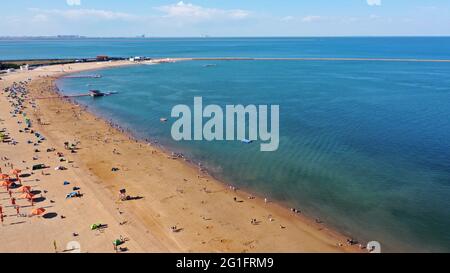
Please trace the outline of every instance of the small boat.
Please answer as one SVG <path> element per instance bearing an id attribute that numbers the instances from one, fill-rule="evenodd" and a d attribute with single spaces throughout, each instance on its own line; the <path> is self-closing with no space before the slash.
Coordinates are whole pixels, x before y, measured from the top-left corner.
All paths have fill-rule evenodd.
<path id="1" fill-rule="evenodd" d="M 89 90 L 89 95 L 94 98 L 99 97 L 107 96 L 115 94 L 116 94 L 118 93 L 113 91 L 109 92 L 102 92 L 99 90 Z"/>
<path id="2" fill-rule="evenodd" d="M 253 141 L 254 140 L 244 139 L 241 141 L 246 144 L 251 144 Z"/>
<path id="3" fill-rule="evenodd" d="M 160 118 L 160 122 L 167 122 L 168 119 L 166 118 Z"/>
<path id="4" fill-rule="evenodd" d="M 98 90 L 90 90 L 89 93 L 90 96 L 95 98 L 96 97 L 101 97 L 105 96 L 105 93 L 102 92 Z"/>
<path id="5" fill-rule="evenodd" d="M 218 65 L 216 64 L 208 64 L 204 65 L 204 67 L 214 67 Z"/>

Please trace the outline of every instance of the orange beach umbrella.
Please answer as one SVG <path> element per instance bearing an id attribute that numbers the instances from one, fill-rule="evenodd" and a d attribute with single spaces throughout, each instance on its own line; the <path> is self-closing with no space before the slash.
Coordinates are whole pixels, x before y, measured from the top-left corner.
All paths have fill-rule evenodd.
<path id="1" fill-rule="evenodd" d="M 31 212 L 32 215 L 42 215 L 45 211 L 45 209 L 43 208 L 36 208 L 38 209 L 33 209 Z"/>
<path id="2" fill-rule="evenodd" d="M 7 180 L 6 180 L 2 182 L 1 186 L 2 186 L 6 187 L 11 185 L 13 183 L 11 181 Z"/>
<path id="3" fill-rule="evenodd" d="M 9 175 L 7 174 L 3 174 L 3 172 L 0 176 L 2 180 L 3 178 L 3 180 L 9 178 Z"/>
<path id="4" fill-rule="evenodd" d="M 31 191 L 31 187 L 29 186 L 23 186 L 19 188 L 19 191 L 23 193 L 30 193 Z"/>
<path id="5" fill-rule="evenodd" d="M 11 169 L 11 174 L 16 175 L 17 176 L 20 172 L 21 174 L 21 170 L 19 169 L 13 169 L 12 171 Z"/>
<path id="6" fill-rule="evenodd" d="M 35 198 L 34 197 L 34 195 L 30 193 L 25 193 L 21 195 L 20 198 L 32 200 L 31 199 Z"/>

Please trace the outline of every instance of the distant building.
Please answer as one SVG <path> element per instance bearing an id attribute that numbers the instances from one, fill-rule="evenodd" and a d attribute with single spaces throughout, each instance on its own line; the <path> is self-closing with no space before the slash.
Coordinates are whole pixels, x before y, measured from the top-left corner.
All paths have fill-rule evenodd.
<path id="1" fill-rule="evenodd" d="M 63 39 L 74 39 L 83 38 L 83 36 L 77 35 L 57 35 L 56 38 Z"/>
<path id="2" fill-rule="evenodd" d="M 109 59 L 109 57 L 105 55 L 100 55 L 96 57 L 96 60 L 99 61 L 108 61 Z"/>
<path id="3" fill-rule="evenodd" d="M 146 59 L 144 57 L 136 56 L 134 57 L 129 58 L 129 61 L 134 62 L 140 62 Z"/>

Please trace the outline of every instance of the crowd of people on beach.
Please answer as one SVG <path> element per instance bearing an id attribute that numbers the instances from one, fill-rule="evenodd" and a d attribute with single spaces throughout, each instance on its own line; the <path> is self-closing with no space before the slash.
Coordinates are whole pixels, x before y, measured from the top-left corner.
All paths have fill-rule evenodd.
<path id="1" fill-rule="evenodd" d="M 21 169 L 16 168 L 16 164 L 12 162 L 12 160 L 6 156 L 2 156 L 0 161 L 4 162 L 0 169 L 2 185 L 6 191 L 5 192 L 9 197 L 9 206 L 4 204 L 0 204 L 0 219 L 3 226 L 6 216 L 6 209 L 10 208 L 14 210 L 17 217 L 30 217 L 34 215 L 39 215 L 46 211 L 42 208 L 32 209 L 28 214 L 20 212 L 22 208 L 31 207 L 35 207 L 35 202 L 44 199 L 41 193 L 39 198 L 35 196 L 41 191 L 36 191 L 31 188 L 31 186 L 25 185 L 22 177 L 31 176 L 28 174 L 23 174 Z M 19 120 L 16 122 L 24 128 L 18 131 L 24 133 L 32 133 L 32 125 L 30 120 L 24 111 L 26 107 L 25 102 L 28 96 L 27 87 L 28 81 L 23 82 L 14 82 L 11 86 L 4 89 L 3 92 L 6 96 L 10 104 L 11 108 L 10 114 L 12 118 L 16 118 Z M 0 137 L 3 144 L 13 145 L 14 146 L 18 144 L 18 141 L 13 138 L 6 128 L 2 128 Z M 18 200 L 27 200 L 30 205 L 20 205 Z M 34 144 L 37 145 L 46 139 L 40 136 Z M 27 163 L 23 159 L 20 163 L 22 164 Z M 30 103 L 31 108 L 36 106 L 32 103 Z M 19 119 L 23 116 L 23 120 Z M 29 143 L 33 143 L 30 139 Z M 8 169 L 10 170 L 8 174 Z"/>
<path id="2" fill-rule="evenodd" d="M 28 81 L 16 82 L 2 90 L 3 95 L 5 96 L 11 108 L 10 113 L 11 119 L 16 120 L 19 128 L 18 133 L 25 135 L 28 140 L 22 144 L 31 146 L 34 154 L 30 161 L 23 158 L 12 158 L 2 155 L 0 169 L 0 180 L 1 184 L 0 195 L 5 195 L 9 198 L 0 198 L 0 221 L 3 228 L 26 222 L 29 220 L 14 220 L 14 216 L 24 219 L 31 217 L 38 217 L 42 219 L 54 219 L 58 214 L 50 210 L 55 210 L 55 200 L 47 200 L 48 189 L 40 189 L 39 181 L 52 173 L 44 170 L 50 170 L 50 166 L 40 163 L 39 164 L 40 154 L 46 151 L 46 158 L 53 157 L 60 165 L 54 167 L 55 171 L 63 171 L 68 169 L 71 161 L 66 159 L 63 152 L 58 151 L 53 147 L 39 148 L 45 145 L 46 138 L 41 133 L 37 132 L 33 125 L 32 120 L 27 114 L 27 109 L 32 109 L 36 108 L 36 101 L 31 98 L 28 91 L 29 79 Z M 0 145 L 11 145 L 15 146 L 21 143 L 12 136 L 17 135 L 7 130 L 11 128 L 0 128 Z M 66 194 L 66 199 L 71 198 L 79 198 L 83 197 L 80 187 L 73 186 L 70 193 Z M 122 251 L 126 251 L 128 248 L 118 247 L 127 241 L 121 237 L 121 239 L 114 240 L 113 244 L 115 252 Z M 78 142 L 72 143 L 66 142 L 64 145 L 66 150 L 72 153 L 76 153 Z M 72 183 L 64 181 L 63 186 L 67 187 Z M 37 117 L 37 123 L 39 126 L 44 124 Z M 65 215 L 60 215 L 61 220 L 67 219 Z M 79 236 L 79 232 L 73 232 L 73 236 Z M 55 251 L 57 251 L 56 244 L 54 240 Z M 43 178 L 36 178 L 39 174 Z M 18 166 L 24 167 L 18 170 Z M 0 122 L 4 124 L 3 118 Z"/>

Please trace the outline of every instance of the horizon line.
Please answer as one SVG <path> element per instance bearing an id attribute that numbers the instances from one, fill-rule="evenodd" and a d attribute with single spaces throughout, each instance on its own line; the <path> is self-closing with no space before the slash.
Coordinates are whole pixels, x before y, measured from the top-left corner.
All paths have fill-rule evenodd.
<path id="1" fill-rule="evenodd" d="M 434 38 L 443 38 L 450 37 L 450 33 L 445 35 L 314 35 L 296 36 L 282 35 L 278 36 L 274 35 L 262 36 L 203 36 L 138 36 L 96 36 L 74 35 L 40 35 L 30 36 L 24 35 L 14 36 L 10 35 L 4 36 L 0 36 L 0 39 L 25 38 L 43 38 L 66 39 L 176 39 L 189 38 L 204 39 L 208 39 L 235 38 L 416 38 L 425 38 L 429 37 Z"/>

